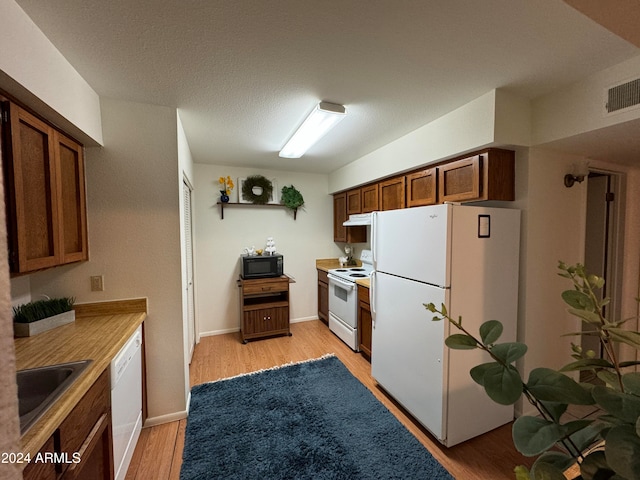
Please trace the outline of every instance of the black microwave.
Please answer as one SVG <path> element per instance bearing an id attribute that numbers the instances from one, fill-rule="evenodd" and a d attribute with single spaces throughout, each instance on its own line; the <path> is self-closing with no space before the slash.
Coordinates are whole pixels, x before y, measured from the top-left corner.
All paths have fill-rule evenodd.
<path id="1" fill-rule="evenodd" d="M 247 279 L 277 277 L 283 275 L 283 255 L 279 254 L 269 255 L 250 255 L 242 254 L 240 259 L 241 277 Z"/>

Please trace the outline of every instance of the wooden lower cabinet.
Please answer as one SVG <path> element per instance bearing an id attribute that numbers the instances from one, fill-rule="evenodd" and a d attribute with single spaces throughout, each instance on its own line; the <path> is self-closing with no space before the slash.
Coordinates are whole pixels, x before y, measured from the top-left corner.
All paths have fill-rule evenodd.
<path id="1" fill-rule="evenodd" d="M 109 369 L 106 369 L 90 389 L 78 403 L 41 450 L 41 455 L 56 456 L 56 462 L 49 461 L 42 463 L 33 461 L 23 472 L 23 479 L 28 480 L 59 478 L 66 480 L 84 479 L 89 480 L 112 480 L 114 476 L 112 438 L 110 385 Z M 54 475 L 50 476 L 53 465 Z"/>
<path id="2" fill-rule="evenodd" d="M 238 279 L 240 290 L 241 339 L 244 344 L 249 340 L 285 334 L 290 336 L 289 309 L 289 277 L 283 276 L 275 278 L 253 279 Z"/>
<path id="3" fill-rule="evenodd" d="M 318 318 L 324 323 L 328 325 L 328 300 L 329 294 L 328 279 L 327 272 L 322 270 L 317 269 L 318 277 Z"/>
<path id="4" fill-rule="evenodd" d="M 370 361 L 372 352 L 372 319 L 369 298 L 369 288 L 359 285 L 358 286 L 358 337 L 359 349 L 362 355 Z"/>
<path id="5" fill-rule="evenodd" d="M 55 463 L 47 461 L 39 461 L 42 459 L 46 459 L 48 455 L 55 451 L 55 447 L 54 436 L 51 436 L 49 439 L 36 455 L 36 459 L 32 458 L 29 464 L 25 468 L 23 472 L 23 480 L 56 480 L 58 475 Z"/>

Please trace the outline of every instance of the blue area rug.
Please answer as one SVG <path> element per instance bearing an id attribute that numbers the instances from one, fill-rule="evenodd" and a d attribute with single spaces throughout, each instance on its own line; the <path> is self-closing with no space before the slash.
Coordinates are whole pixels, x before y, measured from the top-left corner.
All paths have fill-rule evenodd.
<path id="1" fill-rule="evenodd" d="M 394 479 L 449 480 L 453 478 L 414 437 L 335 356 L 314 360 L 196 386 L 192 390 L 180 480 L 211 479 L 334 479 Z"/>

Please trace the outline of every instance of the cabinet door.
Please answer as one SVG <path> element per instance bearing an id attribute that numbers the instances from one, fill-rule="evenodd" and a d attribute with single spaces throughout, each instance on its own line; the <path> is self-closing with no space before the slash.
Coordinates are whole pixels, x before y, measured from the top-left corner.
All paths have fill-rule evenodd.
<path id="1" fill-rule="evenodd" d="M 23 472 L 23 480 L 57 480 L 56 464 L 53 462 L 36 462 L 33 457 L 32 460 L 25 468 Z M 43 458 L 49 458 L 45 455 L 50 455 L 55 452 L 54 436 L 52 435 L 42 448 L 40 450 L 37 455 L 42 455 Z"/>
<path id="2" fill-rule="evenodd" d="M 380 210 L 385 210 L 400 209 L 405 207 L 405 176 L 400 176 L 379 183 L 380 199 Z"/>
<path id="3" fill-rule="evenodd" d="M 359 188 L 347 192 L 346 196 L 347 208 L 347 215 L 358 214 L 362 213 L 361 204 L 361 192 Z"/>
<path id="4" fill-rule="evenodd" d="M 369 359 L 371 359 L 372 350 L 371 346 L 372 340 L 372 318 L 369 301 L 369 289 L 359 285 L 358 288 L 358 335 L 359 349 L 362 354 Z"/>
<path id="5" fill-rule="evenodd" d="M 436 192 L 437 184 L 436 179 L 437 177 L 435 168 L 430 168 L 406 176 L 407 196 L 407 207 L 431 205 L 435 204 L 437 200 Z"/>
<path id="6" fill-rule="evenodd" d="M 85 183 L 83 151 L 81 146 L 72 140 L 56 132 L 55 137 L 55 157 L 58 174 L 58 197 L 60 205 L 60 237 L 61 263 L 68 263 L 88 259 L 87 244 Z"/>
<path id="7" fill-rule="evenodd" d="M 379 210 L 379 187 L 377 183 L 375 184 L 366 186 L 361 188 L 362 213 L 368 213 Z"/>
<path id="8" fill-rule="evenodd" d="M 448 201 L 454 202 L 480 199 L 482 193 L 481 188 L 482 181 L 481 174 L 481 156 L 478 155 L 473 157 L 459 160 L 438 167 L 439 185 L 439 199 L 441 203 Z"/>
<path id="9" fill-rule="evenodd" d="M 288 307 L 274 307 L 261 309 L 244 311 L 244 335 L 250 335 L 259 334 L 279 331 L 288 329 Z"/>
<path id="10" fill-rule="evenodd" d="M 347 218 L 346 211 L 346 193 L 341 193 L 333 195 L 333 207 L 334 229 L 334 242 L 347 242 L 347 228 L 342 225 Z"/>
<path id="11" fill-rule="evenodd" d="M 11 271 L 26 272 L 58 265 L 60 254 L 58 250 L 58 198 L 56 194 L 56 183 L 53 130 L 46 124 L 16 105 L 7 103 L 3 106 L 10 111 L 10 139 L 4 159 L 7 182 L 7 193 Z"/>

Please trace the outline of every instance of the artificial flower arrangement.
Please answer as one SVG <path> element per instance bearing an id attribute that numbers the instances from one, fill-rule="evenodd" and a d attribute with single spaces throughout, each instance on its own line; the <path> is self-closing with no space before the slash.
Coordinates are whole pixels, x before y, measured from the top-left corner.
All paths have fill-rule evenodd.
<path id="1" fill-rule="evenodd" d="M 220 192 L 221 194 L 221 201 L 225 202 L 229 202 L 229 196 L 231 192 L 235 186 L 233 181 L 230 176 L 225 177 L 221 176 L 219 179 L 219 183 L 221 186 Z"/>

